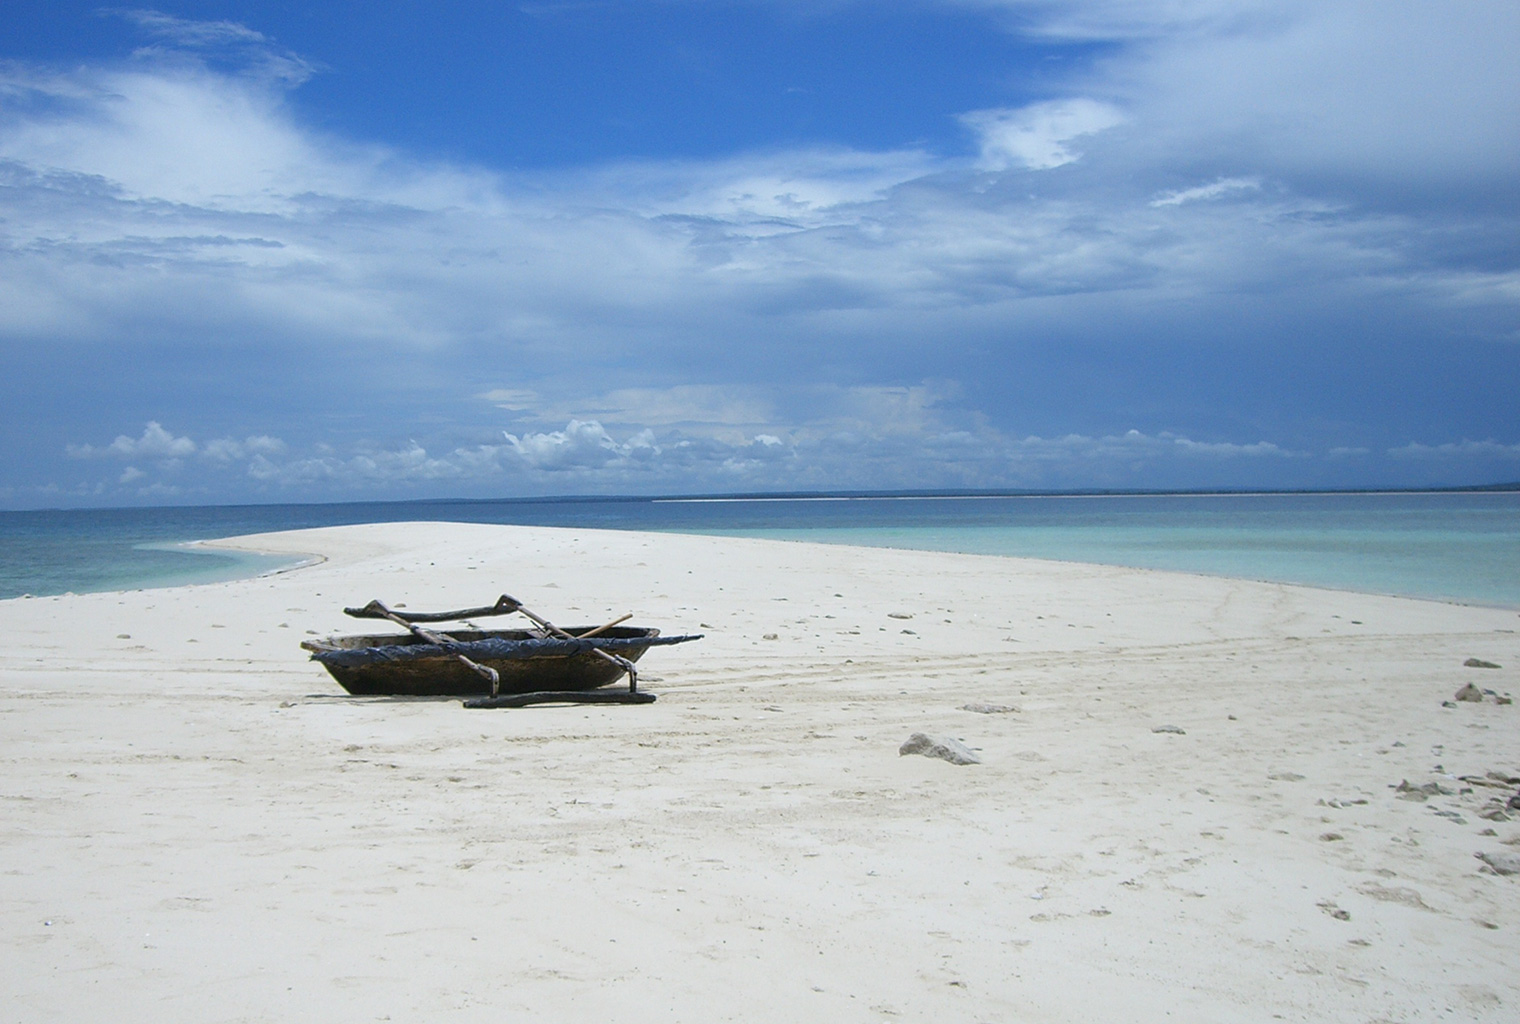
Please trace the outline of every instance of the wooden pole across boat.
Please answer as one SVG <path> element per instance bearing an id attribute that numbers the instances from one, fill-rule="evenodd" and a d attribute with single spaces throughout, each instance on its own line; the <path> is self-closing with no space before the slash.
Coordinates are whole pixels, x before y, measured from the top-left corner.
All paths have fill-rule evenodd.
<path id="1" fill-rule="evenodd" d="M 546 631 L 566 639 L 580 639 L 534 613 L 506 595 L 502 595 L 499 601 L 512 601 L 516 606 L 516 610 L 524 615 Z M 637 692 L 637 674 L 634 664 L 629 660 L 598 648 L 592 648 L 591 652 L 609 662 L 621 667 L 628 674 L 630 694 Z M 600 632 L 632 616 L 630 614 L 590 632 Z"/>

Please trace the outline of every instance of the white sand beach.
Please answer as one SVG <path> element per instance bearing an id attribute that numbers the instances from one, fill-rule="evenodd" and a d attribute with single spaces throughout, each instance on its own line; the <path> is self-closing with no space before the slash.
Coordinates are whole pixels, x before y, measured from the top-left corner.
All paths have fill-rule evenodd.
<path id="1" fill-rule="evenodd" d="M 1134 1021 L 1511 1021 L 1520 1013 L 1520 877 L 1495 874 L 1475 853 L 1520 854 L 1520 810 L 1497 816 L 1520 776 L 1520 705 L 1445 702 L 1463 685 L 1520 693 L 1520 617 L 1515 612 L 1179 574 L 1002 558 L 630 532 L 420 523 L 342 527 L 238 539 L 244 548 L 323 555 L 321 563 L 264 578 L 195 587 L 0 601 L 0 944 L 7 1021 Z M 505 591 L 562 625 L 598 624 L 630 610 L 635 624 L 707 634 L 701 642 L 651 650 L 639 666 L 654 705 L 465 710 L 458 701 L 349 697 L 297 645 L 309 635 L 375 631 L 340 612 L 376 597 L 417 610 L 484 605 Z M 915 731 L 961 740 L 983 763 L 963 766 L 897 752 Z M 996 714 L 961 709 L 977 702 L 1017 708 Z M 1425 800 L 1393 786 L 1440 786 Z"/>

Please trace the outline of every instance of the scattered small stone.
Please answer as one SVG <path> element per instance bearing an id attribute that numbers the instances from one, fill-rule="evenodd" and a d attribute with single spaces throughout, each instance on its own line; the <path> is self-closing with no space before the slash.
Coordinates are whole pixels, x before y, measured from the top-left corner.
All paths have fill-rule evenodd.
<path id="1" fill-rule="evenodd" d="M 777 633 L 767 633 L 762 636 L 762 640 L 773 641 L 780 639 Z"/>
<path id="2" fill-rule="evenodd" d="M 1443 708 L 1456 708 L 1458 705 L 1453 701 L 1448 700 L 1440 702 Z"/>
<path id="3" fill-rule="evenodd" d="M 888 618 L 903 620 L 913 619 L 913 615 L 909 613 L 894 612 L 892 613 L 886 613 Z"/>
<path id="4" fill-rule="evenodd" d="M 1319 838 L 1321 841 L 1330 842 L 1343 841 L 1345 837 L 1341 834 L 1336 832 L 1328 832 L 1320 834 Z"/>
<path id="5" fill-rule="evenodd" d="M 1498 669 L 1502 667 L 1495 663 L 1473 657 L 1469 657 L 1464 663 L 1464 667 L 1487 669 Z"/>
<path id="6" fill-rule="evenodd" d="M 1509 815 L 1505 813 L 1505 807 L 1501 805 L 1495 804 L 1485 808 L 1477 814 L 1479 818 L 1492 821 L 1505 822 L 1510 820 Z"/>
<path id="7" fill-rule="evenodd" d="M 992 714 L 1015 713 L 1019 711 L 1016 706 L 978 702 L 972 702 L 960 706 L 960 710 L 982 714 Z"/>
<path id="8" fill-rule="evenodd" d="M 1480 852 L 1474 855 L 1485 863 L 1494 873 L 1506 876 L 1520 874 L 1520 854 L 1505 852 Z"/>
<path id="9" fill-rule="evenodd" d="M 1477 834 L 1486 837 L 1496 837 L 1498 833 L 1492 828 L 1485 828 Z"/>
<path id="10" fill-rule="evenodd" d="M 907 635 L 917 635 L 916 632 L 910 629 L 902 629 L 900 632 Z"/>
<path id="11" fill-rule="evenodd" d="M 1160 725 L 1152 728 L 1152 733 L 1165 733 L 1181 735 L 1185 735 L 1185 730 L 1175 725 Z"/>
<path id="12" fill-rule="evenodd" d="M 1510 696 L 1504 695 L 1504 696 L 1495 696 L 1495 703 L 1499 705 L 1513 705 L 1513 700 Z"/>
<path id="13" fill-rule="evenodd" d="M 1333 901 L 1326 900 L 1318 902 L 1317 906 L 1333 918 L 1337 920 L 1344 921 L 1350 920 L 1350 916 L 1349 912 L 1341 908 Z"/>
<path id="14" fill-rule="evenodd" d="M 117 634 L 116 638 L 121 639 L 130 639 L 132 635 L 124 633 L 122 634 Z"/>
<path id="15" fill-rule="evenodd" d="M 1269 779 L 1276 781 L 1294 782 L 1301 781 L 1306 777 L 1301 774 L 1293 772 L 1283 772 L 1268 775 Z"/>
<path id="16" fill-rule="evenodd" d="M 1482 690 L 1469 682 L 1456 692 L 1453 699 L 1459 702 L 1475 702 L 1482 703 L 1484 696 Z"/>
<path id="17" fill-rule="evenodd" d="M 937 739 L 920 732 L 915 732 L 899 747 L 899 755 L 920 754 L 924 756 L 942 759 L 957 765 L 981 764 L 981 760 L 971 750 L 955 739 Z"/>
<path id="18" fill-rule="evenodd" d="M 1459 812 L 1448 810 L 1437 810 L 1433 812 L 1436 816 L 1440 816 L 1448 819 L 1458 824 L 1466 824 L 1466 820 Z"/>

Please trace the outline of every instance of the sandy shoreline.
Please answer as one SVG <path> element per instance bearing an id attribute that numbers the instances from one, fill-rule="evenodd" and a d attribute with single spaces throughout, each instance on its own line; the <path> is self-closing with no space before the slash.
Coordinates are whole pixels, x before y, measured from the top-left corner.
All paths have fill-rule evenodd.
<path id="1" fill-rule="evenodd" d="M 376 524 L 240 538 L 236 546 L 326 560 L 259 579 L 159 590 L 0 601 L 0 726 L 4 763 L 0 909 L 6 953 L 0 974 L 16 1020 L 909 1020 L 1030 1021 L 1511 1019 L 1520 1000 L 1520 878 L 1484 873 L 1475 851 L 1520 852 L 1520 823 L 1477 816 L 1516 790 L 1458 778 L 1520 774 L 1520 705 L 1442 705 L 1463 683 L 1520 692 L 1520 618 L 1515 612 L 1169 573 L 1005 558 L 664 534 L 449 524 Z M 652 651 L 640 666 L 656 705 L 495 711 L 347 696 L 296 646 L 305 635 L 355 631 L 340 607 L 379 597 L 418 609 L 486 603 L 505 590 L 563 624 L 602 622 L 625 611 L 667 632 L 706 632 L 704 642 Z M 961 738 L 985 763 L 962 767 L 896 752 L 911 731 Z M 1389 788 L 1404 780 L 1453 790 L 1420 803 Z M 959 709 L 974 700 L 1017 706 L 1018 712 L 981 715 Z M 1498 671 L 1462 667 L 1468 656 L 1499 663 Z"/>

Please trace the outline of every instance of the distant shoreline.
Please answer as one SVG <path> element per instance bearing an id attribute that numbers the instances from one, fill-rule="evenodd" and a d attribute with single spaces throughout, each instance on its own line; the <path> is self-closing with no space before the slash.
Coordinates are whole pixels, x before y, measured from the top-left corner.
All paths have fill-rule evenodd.
<path id="1" fill-rule="evenodd" d="M 765 502 L 797 501 L 1057 498 L 1335 496 L 1503 494 L 1520 492 L 1520 481 L 1500 483 L 1410 487 L 1230 489 L 1224 488 L 1180 489 L 932 489 L 742 492 L 710 492 L 690 494 L 609 494 L 541 495 L 470 498 L 441 497 L 378 499 L 347 501 L 284 501 L 195 504 L 50 507 L 0 510 L 0 515 L 126 511 L 140 512 L 156 509 L 229 509 L 358 507 L 388 505 L 425 505 L 634 503 Z"/>

